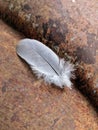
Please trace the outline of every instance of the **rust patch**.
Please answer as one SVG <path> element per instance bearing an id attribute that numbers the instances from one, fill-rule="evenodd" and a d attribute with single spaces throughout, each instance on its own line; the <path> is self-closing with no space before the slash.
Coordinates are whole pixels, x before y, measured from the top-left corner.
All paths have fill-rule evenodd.
<path id="1" fill-rule="evenodd" d="M 2 93 L 5 93 L 7 90 L 7 86 L 5 82 L 2 87 Z"/>
<path id="2" fill-rule="evenodd" d="M 98 45 L 97 46 L 98 42 L 95 38 L 98 37 L 93 33 L 87 33 L 87 44 L 89 45 L 85 46 L 81 47 L 82 48 L 78 47 L 76 51 L 77 60 L 80 61 L 81 61 L 88 64 L 94 64 L 96 61 L 96 56 L 95 58 L 96 54 L 97 47 Z"/>
<path id="3" fill-rule="evenodd" d="M 19 122 L 20 120 L 18 114 L 17 116 L 17 111 L 15 114 L 14 112 L 11 118 L 11 122 L 15 122 L 13 121 Z"/>
<path id="4" fill-rule="evenodd" d="M 82 48 L 78 47 L 76 51 L 77 60 L 80 61 L 81 61 L 88 64 L 94 64 L 95 63 L 95 59 L 94 54 L 95 56 L 95 51 L 91 50 L 93 49 L 87 46 L 86 46 Z"/>
<path id="5" fill-rule="evenodd" d="M 23 6 L 23 10 L 30 11 L 31 9 L 31 8 L 28 4 L 24 4 Z"/>
<path id="6" fill-rule="evenodd" d="M 49 41 L 55 42 L 53 43 L 57 45 L 59 45 L 57 44 L 64 43 L 66 40 L 66 36 L 68 32 L 68 29 L 67 24 L 63 24 L 62 26 L 58 20 L 55 21 L 51 19 L 46 23 L 43 23 L 43 27 L 44 33 L 43 34 L 44 38 L 45 38 Z"/>

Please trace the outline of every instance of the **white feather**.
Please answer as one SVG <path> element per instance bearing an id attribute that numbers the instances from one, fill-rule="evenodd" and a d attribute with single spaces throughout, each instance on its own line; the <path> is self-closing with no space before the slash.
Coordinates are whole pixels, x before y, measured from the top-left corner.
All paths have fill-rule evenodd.
<path id="1" fill-rule="evenodd" d="M 20 41 L 16 48 L 17 54 L 29 64 L 32 69 L 36 74 L 39 77 L 37 78 L 43 77 L 45 81 L 49 83 L 50 84 L 54 84 L 59 87 L 62 88 L 65 86 L 71 88 L 72 84 L 71 80 L 69 79 L 73 76 L 72 71 L 74 71 L 74 65 L 68 62 L 65 62 L 64 59 L 60 59 L 52 50 L 40 42 L 36 40 L 26 39 L 24 39 Z"/>

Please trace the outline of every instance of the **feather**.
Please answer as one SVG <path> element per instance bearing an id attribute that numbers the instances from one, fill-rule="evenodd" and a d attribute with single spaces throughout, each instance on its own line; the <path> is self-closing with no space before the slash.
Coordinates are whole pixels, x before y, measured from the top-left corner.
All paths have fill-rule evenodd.
<path id="1" fill-rule="evenodd" d="M 20 41 L 16 48 L 17 54 L 29 64 L 31 68 L 37 76 L 38 78 L 43 77 L 44 80 L 50 84 L 54 84 L 59 87 L 61 88 L 65 88 L 63 87 L 66 86 L 70 88 L 72 87 L 72 83 L 70 79 L 70 78 L 74 77 L 73 76 L 72 72 L 74 71 L 74 65 L 69 62 L 65 62 L 64 59 L 60 59 L 52 50 L 42 43 L 36 40 L 26 39 L 24 39 Z"/>

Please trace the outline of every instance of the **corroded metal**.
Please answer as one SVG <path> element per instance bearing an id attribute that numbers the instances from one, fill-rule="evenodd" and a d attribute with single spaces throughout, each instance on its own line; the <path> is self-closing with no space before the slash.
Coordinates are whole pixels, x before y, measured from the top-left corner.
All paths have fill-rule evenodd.
<path id="1" fill-rule="evenodd" d="M 20 36 L 19 33 L 12 29 L 7 25 L 1 21 L 0 22 L 0 130 L 45 130 L 90 130 L 90 129 L 94 130 L 98 130 L 98 119 L 97 114 L 91 105 L 83 95 L 76 89 L 75 88 L 71 90 L 67 88 L 65 88 L 65 90 L 58 89 L 50 85 L 46 84 L 41 80 L 37 80 L 26 63 L 23 62 L 16 54 L 16 45 L 21 38 L 24 36 Z"/>
<path id="2" fill-rule="evenodd" d="M 80 0 L 73 2 L 70 0 L 55 0 L 57 1 L 49 0 L 51 1 L 45 0 L 40 0 L 40 2 L 36 0 L 31 1 L 29 0 L 4 0 L 6 1 L 1 0 L 0 3 L 0 16 L 20 31 L 24 33 L 26 37 L 34 38 L 39 40 L 43 42 L 54 50 L 60 56 L 72 61 L 76 65 L 77 69 L 76 74 L 77 79 L 76 80 L 76 86 L 86 95 L 90 98 L 94 105 L 98 108 L 98 55 L 98 15 L 97 6 L 98 4 L 96 0 L 86 1 L 88 0 Z"/>

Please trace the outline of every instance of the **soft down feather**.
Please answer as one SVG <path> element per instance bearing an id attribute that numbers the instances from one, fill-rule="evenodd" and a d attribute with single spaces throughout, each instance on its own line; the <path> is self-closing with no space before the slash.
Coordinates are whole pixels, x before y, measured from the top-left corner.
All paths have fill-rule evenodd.
<path id="1" fill-rule="evenodd" d="M 38 77 L 38 78 L 43 77 L 45 81 L 49 83 L 50 84 L 56 84 L 54 85 L 61 87 L 59 88 L 64 88 L 64 86 L 66 86 L 70 88 L 72 87 L 72 83 L 70 79 L 73 75 L 72 73 L 74 70 L 74 65 L 69 62 L 65 62 L 64 59 L 60 59 L 53 51 L 42 43 L 36 40 L 26 39 L 24 39 L 20 41 L 16 48 L 17 54 L 29 64 L 31 68 Z"/>

